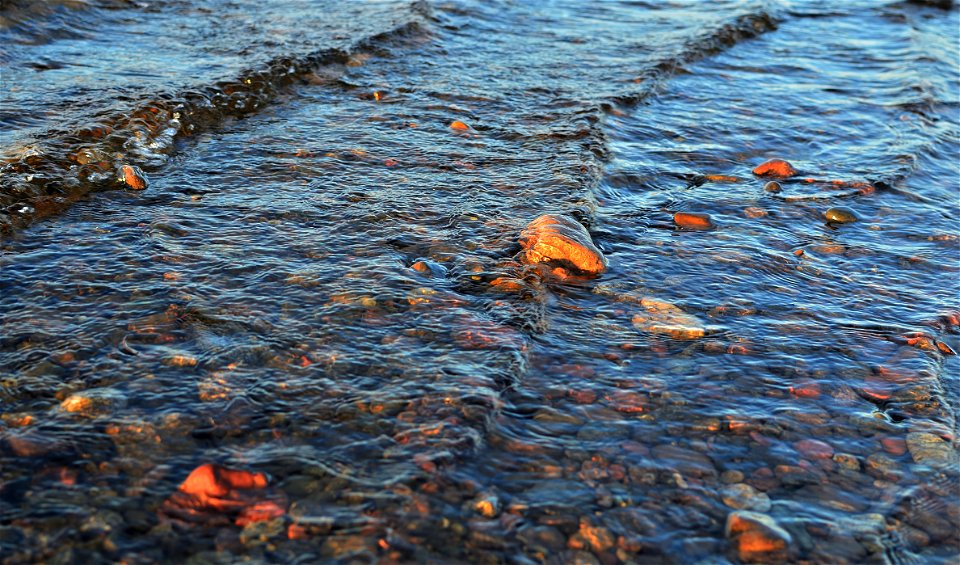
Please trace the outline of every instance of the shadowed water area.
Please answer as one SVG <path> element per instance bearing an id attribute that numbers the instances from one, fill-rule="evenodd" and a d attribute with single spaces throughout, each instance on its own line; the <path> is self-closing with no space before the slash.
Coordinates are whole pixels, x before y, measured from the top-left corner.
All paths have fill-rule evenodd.
<path id="1" fill-rule="evenodd" d="M 0 190 L 0 563 L 468 562 L 504 563 L 948 563 L 960 553 L 960 485 L 956 444 L 960 333 L 958 192 L 960 188 L 960 11 L 905 3 L 548 1 L 517 2 L 65 1 L 0 3 L 2 85 Z M 521 261 L 520 231 L 545 213 L 565 214 L 586 225 L 609 267 L 597 277 L 566 276 Z M 788 159 L 799 173 L 773 187 L 750 171 L 769 158 Z M 139 192 L 124 186 L 123 166 L 142 168 L 150 186 Z M 206 464 L 218 465 L 209 499 L 196 495 Z M 710 214 L 710 226 L 678 225 L 677 212 Z M 825 211 L 849 207 L 857 222 L 828 222 Z"/>

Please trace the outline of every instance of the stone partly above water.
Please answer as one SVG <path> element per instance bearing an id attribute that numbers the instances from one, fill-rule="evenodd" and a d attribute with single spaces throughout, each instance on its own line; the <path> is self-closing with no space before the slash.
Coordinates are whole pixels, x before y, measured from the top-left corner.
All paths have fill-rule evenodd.
<path id="1" fill-rule="evenodd" d="M 791 177 L 797 174 L 797 170 L 787 161 L 779 159 L 773 159 L 765 162 L 753 169 L 753 174 L 763 177 L 782 178 L 786 178 Z"/>
<path id="2" fill-rule="evenodd" d="M 824 216 L 827 221 L 831 223 L 850 223 L 858 221 L 858 216 L 852 209 L 845 207 L 832 207 L 825 211 Z"/>
<path id="3" fill-rule="evenodd" d="M 702 323 L 698 318 L 686 313 L 675 305 L 650 298 L 644 297 L 639 301 L 644 311 L 634 315 L 631 322 L 638 330 L 653 333 L 664 334 L 676 339 L 695 339 L 705 336 L 705 330 Z"/>
<path id="4" fill-rule="evenodd" d="M 598 275 L 606 269 L 606 259 L 595 245 L 586 229 L 578 222 L 569 217 L 561 215 L 548 214 L 540 216 L 528 224 L 520 234 L 520 243 L 524 250 L 522 261 L 529 264 L 544 263 L 555 263 L 572 267 L 581 274 Z"/>
<path id="5" fill-rule="evenodd" d="M 785 560 L 792 538 L 790 534 L 778 525 L 774 519 L 765 514 L 748 511 L 737 511 L 728 515 L 726 526 L 726 535 L 735 545 L 738 557 L 742 562 L 751 563 L 758 563 L 781 562 Z"/>
<path id="6" fill-rule="evenodd" d="M 148 182 L 144 173 L 139 167 L 128 165 L 123 165 L 121 168 L 121 177 L 125 185 L 134 190 L 145 190 L 148 186 Z"/>

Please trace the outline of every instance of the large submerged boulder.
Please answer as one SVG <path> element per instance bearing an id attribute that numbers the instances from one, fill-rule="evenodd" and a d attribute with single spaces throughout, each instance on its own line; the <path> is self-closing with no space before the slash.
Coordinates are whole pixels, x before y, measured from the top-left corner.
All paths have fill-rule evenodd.
<path id="1" fill-rule="evenodd" d="M 550 214 L 540 216 L 528 224 L 520 234 L 520 243 L 524 250 L 522 258 L 523 262 L 533 264 L 544 262 L 557 264 L 564 267 L 570 267 L 578 273 L 590 275 L 598 275 L 606 269 L 606 261 L 603 255 L 595 245 L 586 229 L 577 221 L 567 216 Z"/>

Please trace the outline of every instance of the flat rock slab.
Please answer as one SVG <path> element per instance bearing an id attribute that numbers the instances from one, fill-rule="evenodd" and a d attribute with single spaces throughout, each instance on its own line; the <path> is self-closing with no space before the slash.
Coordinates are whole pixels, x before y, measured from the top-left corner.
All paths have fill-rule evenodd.
<path id="1" fill-rule="evenodd" d="M 631 322 L 638 330 L 653 333 L 664 334 L 676 339 L 696 339 L 705 336 L 705 328 L 701 321 L 696 317 L 686 313 L 678 307 L 670 303 L 646 297 L 640 300 L 643 311 L 634 315 Z"/>
<path id="2" fill-rule="evenodd" d="M 935 467 L 956 466 L 958 462 L 958 453 L 950 444 L 937 435 L 926 432 L 907 433 L 906 440 L 907 447 L 913 459 L 916 463 Z"/>

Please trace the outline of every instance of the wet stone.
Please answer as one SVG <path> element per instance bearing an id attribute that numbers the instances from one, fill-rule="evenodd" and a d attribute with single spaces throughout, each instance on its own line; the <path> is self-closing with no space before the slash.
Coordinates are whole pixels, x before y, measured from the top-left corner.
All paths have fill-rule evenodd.
<path id="1" fill-rule="evenodd" d="M 121 168 L 121 179 L 126 186 L 134 190 L 145 190 L 148 186 L 148 182 L 144 173 L 139 167 L 128 165 L 123 165 Z"/>
<path id="2" fill-rule="evenodd" d="M 667 335 L 675 339 L 682 340 L 696 339 L 705 336 L 705 329 L 701 321 L 694 316 L 686 313 L 678 307 L 670 303 L 646 297 L 639 302 L 644 311 L 635 314 L 632 319 L 633 325 L 640 331 Z"/>
<path id="3" fill-rule="evenodd" d="M 664 444 L 656 446 L 652 449 L 652 456 L 661 467 L 677 470 L 685 475 L 696 477 L 715 477 L 718 473 L 711 459 L 702 453 L 678 446 Z"/>
<path id="4" fill-rule="evenodd" d="M 867 500 L 855 491 L 851 491 L 831 484 L 818 484 L 804 486 L 795 493 L 798 499 L 807 500 L 812 504 L 824 506 L 845 512 L 861 512 L 867 509 L 869 505 Z"/>
<path id="5" fill-rule="evenodd" d="M 520 244 L 524 250 L 523 261 L 529 264 L 535 264 L 543 262 L 567 265 L 580 272 L 590 275 L 598 275 L 606 269 L 606 260 L 601 252 L 594 244 L 587 230 L 577 221 L 567 216 L 550 214 L 538 217 L 528 224 L 520 234 Z"/>
<path id="6" fill-rule="evenodd" d="M 806 439 L 795 442 L 794 447 L 805 457 L 811 459 L 829 459 L 834 455 L 834 451 L 833 447 L 826 443 L 815 439 Z"/>
<path id="7" fill-rule="evenodd" d="M 722 501 L 728 506 L 736 510 L 752 510 L 760 512 L 765 512 L 769 510 L 771 506 L 771 502 L 768 495 L 755 489 L 751 486 L 744 483 L 737 483 L 723 487 L 720 491 Z"/>
<path id="8" fill-rule="evenodd" d="M 778 193 L 782 191 L 782 187 L 781 184 L 775 181 L 770 181 L 765 184 L 763 188 L 767 192 L 774 193 Z"/>
<path id="9" fill-rule="evenodd" d="M 867 457 L 864 467 L 867 472 L 872 476 L 886 480 L 898 480 L 902 475 L 897 462 L 885 454 L 881 453 L 874 453 Z"/>
<path id="10" fill-rule="evenodd" d="M 788 162 L 781 159 L 771 159 L 759 165 L 752 170 L 753 174 L 763 177 L 786 178 L 796 175 L 798 171 Z"/>
<path id="11" fill-rule="evenodd" d="M 738 470 L 727 470 L 722 473 L 720 477 L 721 481 L 727 484 L 741 483 L 745 477 L 744 473 Z"/>
<path id="12" fill-rule="evenodd" d="M 680 228 L 697 230 L 708 229 L 715 227 L 709 214 L 699 213 L 678 212 L 673 215 L 673 222 Z"/>
<path id="13" fill-rule="evenodd" d="M 61 402 L 60 408 L 69 413 L 87 417 L 92 417 L 107 414 L 126 405 L 126 399 L 118 390 L 107 388 L 83 390 L 70 395 Z"/>
<path id="14" fill-rule="evenodd" d="M 775 475 L 783 485 L 790 486 L 799 486 L 809 484 L 816 484 L 822 481 L 822 477 L 812 470 L 800 466 L 790 465 L 777 465 L 774 470 Z"/>
<path id="15" fill-rule="evenodd" d="M 851 209 L 847 207 L 832 207 L 825 211 L 824 216 L 829 223 L 835 223 L 840 224 L 856 222 L 859 219 L 856 213 Z"/>
<path id="16" fill-rule="evenodd" d="M 958 460 L 958 455 L 951 445 L 935 434 L 924 432 L 913 432 L 906 435 L 906 445 L 915 463 L 935 467 L 944 467 L 952 465 L 956 467 Z"/>
<path id="17" fill-rule="evenodd" d="M 565 547 L 566 539 L 562 533 L 556 528 L 549 526 L 529 526 L 519 530 L 517 537 L 526 545 L 528 550 L 536 552 L 551 553 L 555 552 Z"/>
<path id="18" fill-rule="evenodd" d="M 725 535 L 732 542 L 741 561 L 749 563 L 762 563 L 782 561 L 787 557 L 789 548 L 793 541 L 791 535 L 784 529 L 771 517 L 762 513 L 747 511 L 737 511 L 729 514 L 726 522 Z"/>

